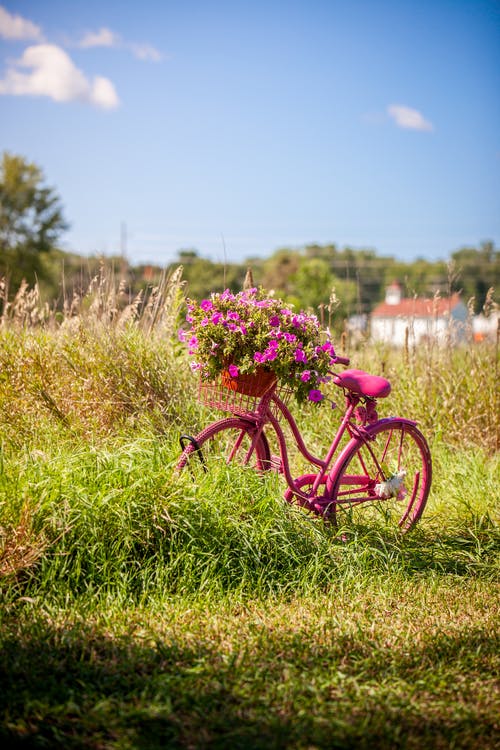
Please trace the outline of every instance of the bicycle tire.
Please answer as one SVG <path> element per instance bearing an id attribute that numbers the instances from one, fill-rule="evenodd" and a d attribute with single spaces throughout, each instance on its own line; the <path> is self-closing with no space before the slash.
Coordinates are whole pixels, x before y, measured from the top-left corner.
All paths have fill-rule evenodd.
<path id="1" fill-rule="evenodd" d="M 242 466 L 247 466 L 257 471 L 265 471 L 271 468 L 271 455 L 266 435 L 262 432 L 256 442 L 253 452 L 249 455 L 251 444 L 257 428 L 250 422 L 238 417 L 229 417 L 210 424 L 193 438 L 187 438 L 188 443 L 182 452 L 177 465 L 177 470 L 181 470 L 188 466 L 192 474 L 205 474 L 224 464 L 236 463 Z"/>
<path id="2" fill-rule="evenodd" d="M 330 473 L 329 488 L 332 504 L 329 508 L 330 519 L 340 523 L 341 513 L 346 511 L 350 523 L 380 521 L 384 524 L 395 521 L 403 532 L 409 531 L 421 517 L 427 502 L 432 481 L 432 461 L 430 451 L 426 440 L 414 422 L 400 418 L 387 418 L 366 428 L 365 437 L 354 437 L 343 450 Z"/>

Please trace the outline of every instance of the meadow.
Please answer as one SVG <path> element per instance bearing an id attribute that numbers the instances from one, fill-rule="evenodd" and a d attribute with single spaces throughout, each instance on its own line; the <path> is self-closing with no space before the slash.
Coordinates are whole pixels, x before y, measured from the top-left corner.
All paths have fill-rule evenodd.
<path id="1" fill-rule="evenodd" d="M 434 477 L 429 503 L 418 526 L 405 537 L 389 526 L 357 525 L 335 530 L 283 501 L 282 479 L 225 466 L 200 480 L 174 473 L 181 432 L 195 433 L 218 414 L 198 404 L 195 379 L 176 334 L 182 312 L 182 282 L 178 272 L 143 299 L 128 300 L 115 280 L 102 274 L 83 297 L 70 299 L 61 314 L 48 310 L 28 288 L 2 313 L 0 329 L 0 739 L 3 747 L 125 749 L 138 748 L 492 748 L 500 746 L 499 623 L 500 398 L 498 341 L 456 348 L 431 344 L 401 351 L 342 343 L 354 366 L 385 374 L 394 385 L 380 415 L 399 414 L 416 418 L 432 449 Z M 312 405 L 303 409 L 299 419 L 310 442 L 324 447 L 338 413 Z"/>

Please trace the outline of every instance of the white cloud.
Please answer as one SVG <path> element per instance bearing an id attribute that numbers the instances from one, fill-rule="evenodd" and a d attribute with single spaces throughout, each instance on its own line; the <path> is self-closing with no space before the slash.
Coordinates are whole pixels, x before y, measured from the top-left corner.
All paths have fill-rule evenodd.
<path id="1" fill-rule="evenodd" d="M 133 44 L 128 45 L 131 50 L 133 55 L 138 59 L 146 61 L 159 62 L 163 59 L 163 55 L 156 49 L 150 45 L 146 44 Z"/>
<path id="2" fill-rule="evenodd" d="M 114 109 L 118 107 L 120 103 L 116 90 L 113 84 L 109 79 L 102 76 L 95 76 L 92 83 L 91 90 L 91 96 L 89 102 L 103 109 Z"/>
<path id="3" fill-rule="evenodd" d="M 0 6 L 0 37 L 12 40 L 34 40 L 39 41 L 43 40 L 43 35 L 40 27 L 19 15 L 13 15 L 6 10 L 3 6 Z"/>
<path id="4" fill-rule="evenodd" d="M 103 27 L 96 31 L 90 31 L 85 34 L 77 45 L 82 48 L 104 47 L 118 49 L 125 49 L 138 59 L 145 61 L 159 62 L 163 59 L 163 55 L 151 45 L 123 41 L 120 35 L 107 28 Z"/>
<path id="5" fill-rule="evenodd" d="M 401 105 L 394 104 L 389 106 L 387 109 L 389 115 L 395 122 L 397 126 L 406 129 L 410 129 L 422 131 L 431 131 L 434 129 L 432 123 L 424 118 L 424 116 L 417 110 Z"/>
<path id="6" fill-rule="evenodd" d="M 75 65 L 66 52 L 56 45 L 42 44 L 28 47 L 19 60 L 12 63 L 5 76 L 0 82 L 0 94 L 19 96 L 47 96 L 58 102 L 80 101 L 105 109 L 113 109 L 119 105 L 119 99 L 112 82 L 108 79 L 98 76 L 90 80 Z"/>
<path id="7" fill-rule="evenodd" d="M 79 44 L 79 46 L 83 48 L 100 47 L 116 47 L 120 45 L 120 37 L 109 29 L 102 27 L 96 32 L 87 32 L 83 37 Z"/>

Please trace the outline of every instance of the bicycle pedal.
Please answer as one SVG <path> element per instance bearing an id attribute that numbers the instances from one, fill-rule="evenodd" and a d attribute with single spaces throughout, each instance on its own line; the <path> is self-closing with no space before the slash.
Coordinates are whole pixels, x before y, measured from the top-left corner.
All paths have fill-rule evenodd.
<path id="1" fill-rule="evenodd" d="M 270 458 L 270 469 L 279 473 L 283 473 L 283 469 L 281 457 L 278 455 L 273 454 Z"/>

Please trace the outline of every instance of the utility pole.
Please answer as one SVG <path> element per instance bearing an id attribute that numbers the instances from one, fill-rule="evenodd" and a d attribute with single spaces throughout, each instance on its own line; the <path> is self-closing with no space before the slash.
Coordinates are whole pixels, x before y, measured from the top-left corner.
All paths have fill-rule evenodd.
<path id="1" fill-rule="evenodd" d="M 123 259 L 126 257 L 127 245 L 127 228 L 126 223 L 122 220 L 120 231 L 120 253 Z"/>
<path id="2" fill-rule="evenodd" d="M 122 220 L 120 228 L 120 275 L 123 280 L 126 276 L 127 266 L 127 261 L 126 257 L 127 247 L 127 227 L 125 221 Z"/>

